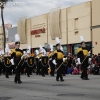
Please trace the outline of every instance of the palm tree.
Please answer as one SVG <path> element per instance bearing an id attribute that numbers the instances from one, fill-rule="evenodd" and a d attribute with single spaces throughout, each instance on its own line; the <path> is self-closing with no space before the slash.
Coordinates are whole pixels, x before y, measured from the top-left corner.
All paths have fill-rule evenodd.
<path id="1" fill-rule="evenodd" d="M 5 28 L 4 20 L 3 15 L 4 7 L 7 2 L 12 1 L 14 0 L 0 0 L 1 13 L 2 24 L 3 28 L 4 41 L 4 54 L 5 52 L 5 47 L 6 41 Z"/>

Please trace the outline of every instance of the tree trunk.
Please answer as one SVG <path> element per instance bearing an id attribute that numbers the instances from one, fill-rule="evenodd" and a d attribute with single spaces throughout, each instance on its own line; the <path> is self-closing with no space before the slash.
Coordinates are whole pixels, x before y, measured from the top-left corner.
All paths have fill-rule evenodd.
<path id="1" fill-rule="evenodd" d="M 4 20 L 3 15 L 3 11 L 4 7 L 1 7 L 1 16 L 3 29 L 4 41 L 4 54 L 5 52 L 5 46 L 6 42 L 5 29 Z"/>

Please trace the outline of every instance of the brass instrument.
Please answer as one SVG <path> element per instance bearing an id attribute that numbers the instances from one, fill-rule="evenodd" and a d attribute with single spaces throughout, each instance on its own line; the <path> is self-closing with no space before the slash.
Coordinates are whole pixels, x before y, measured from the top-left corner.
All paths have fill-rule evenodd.
<path id="1" fill-rule="evenodd" d="M 28 55 L 26 55 L 22 58 L 24 58 L 25 61 L 28 57 Z"/>
<path id="2" fill-rule="evenodd" d="M 0 60 L 1 63 L 4 59 L 4 55 L 5 54 L 1 55 Z"/>
<path id="3" fill-rule="evenodd" d="M 41 53 L 37 56 L 35 57 L 39 59 L 42 57 L 42 53 Z"/>

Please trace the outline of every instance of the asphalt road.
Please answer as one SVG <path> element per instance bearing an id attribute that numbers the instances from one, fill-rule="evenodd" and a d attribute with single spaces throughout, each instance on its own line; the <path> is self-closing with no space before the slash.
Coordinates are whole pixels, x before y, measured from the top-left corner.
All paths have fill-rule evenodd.
<path id="1" fill-rule="evenodd" d="M 30 77 L 29 78 L 26 76 L 25 75 L 21 76 L 21 80 L 24 82 L 21 84 L 16 84 L 13 82 L 14 78 L 14 76 L 10 76 L 9 80 L 8 78 L 7 80 L 4 75 L 0 76 L 0 100 L 100 100 L 100 76 L 91 75 L 89 76 L 90 80 L 81 80 L 79 75 L 68 75 L 64 77 L 65 81 L 63 82 L 57 82 L 55 79 L 55 77 L 47 76 L 46 77 L 38 76 L 34 74 Z"/>

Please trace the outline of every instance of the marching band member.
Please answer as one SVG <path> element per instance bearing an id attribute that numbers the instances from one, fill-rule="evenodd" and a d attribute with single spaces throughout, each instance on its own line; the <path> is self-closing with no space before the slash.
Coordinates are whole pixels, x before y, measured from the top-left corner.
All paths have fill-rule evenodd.
<path id="1" fill-rule="evenodd" d="M 62 67 L 63 71 L 63 76 L 65 76 L 67 69 L 68 60 L 67 62 L 67 55 L 66 57 L 65 54 L 63 59 L 65 59 L 65 61 L 64 61 L 62 66 L 63 68 Z M 64 55 L 64 52 L 63 48 L 64 47 L 60 46 L 60 49 L 63 53 Z"/>
<path id="2" fill-rule="evenodd" d="M 5 53 L 4 55 L 4 50 L 1 50 L 1 55 L 2 55 L 1 59 L 2 63 L 3 74 L 5 74 L 5 68 L 4 61 L 4 57 Z"/>
<path id="3" fill-rule="evenodd" d="M 55 39 L 57 43 L 56 46 L 56 50 L 54 51 L 53 62 L 57 67 L 57 72 L 56 81 L 59 81 L 59 77 L 61 82 L 64 81 L 62 74 L 63 74 L 63 68 L 62 65 L 64 60 L 65 62 L 66 58 L 64 58 L 64 54 L 63 53 L 60 49 L 60 41 L 58 37 L 55 38 Z"/>
<path id="4" fill-rule="evenodd" d="M 53 50 L 54 52 L 53 47 L 53 46 L 54 45 L 50 44 L 50 51 L 48 55 L 50 67 L 51 70 L 50 75 L 53 76 L 54 76 L 55 68 L 55 66 L 52 61 L 53 59 L 52 58 L 54 54 Z"/>
<path id="5" fill-rule="evenodd" d="M 87 58 L 88 54 L 90 54 L 90 52 L 88 52 L 88 50 L 84 41 L 84 40 L 83 36 L 80 36 L 80 38 L 82 42 L 81 41 L 81 46 L 82 47 L 78 48 L 78 54 L 77 52 L 78 59 L 78 63 L 81 64 L 81 68 L 82 72 L 81 77 L 83 80 L 89 80 L 87 72 L 88 62 L 88 56 Z"/>
<path id="6" fill-rule="evenodd" d="M 26 66 L 27 76 L 30 77 L 30 62 L 31 64 L 30 59 L 28 62 L 28 58 L 30 57 L 30 52 L 31 48 L 32 47 L 28 46 L 27 53 L 27 57 L 26 62 L 27 60 Z"/>
<path id="7" fill-rule="evenodd" d="M 43 62 L 41 62 L 44 67 L 44 71 L 45 75 L 48 75 L 48 56 L 46 51 L 45 48 L 42 56 L 42 60 L 41 61 Z"/>
<path id="8" fill-rule="evenodd" d="M 7 43 L 6 45 L 4 58 L 5 71 L 6 78 L 9 78 L 9 74 L 10 70 L 9 69 L 11 66 L 11 61 L 10 63 L 11 57 L 10 52 L 11 52 Z"/>
<path id="9" fill-rule="evenodd" d="M 21 49 L 19 49 L 20 47 L 20 38 L 18 34 L 15 34 L 15 49 L 13 49 L 11 53 L 11 57 L 14 58 L 14 63 L 16 68 L 15 69 L 15 77 L 14 82 L 17 83 L 18 81 L 18 84 L 22 83 L 21 79 L 20 78 L 20 62 L 22 58 L 23 60 L 23 55 L 22 57 L 23 53 Z"/>
<path id="10" fill-rule="evenodd" d="M 42 47 L 41 45 L 40 48 L 40 53 L 41 55 L 40 60 L 41 64 L 40 62 L 41 68 L 41 72 L 43 77 L 45 77 L 45 70 L 48 64 L 48 55 L 47 57 L 46 52 Z"/>
<path id="11" fill-rule="evenodd" d="M 45 77 L 44 68 L 44 67 L 41 62 L 42 62 L 42 58 L 44 51 L 44 50 L 41 45 L 39 50 L 40 52 L 40 62 L 41 70 L 41 74 L 44 78 Z"/>
<path id="12" fill-rule="evenodd" d="M 33 67 L 31 63 L 30 70 L 30 75 L 32 75 L 33 71 L 34 67 L 35 69 L 35 64 L 34 59 L 35 61 L 35 55 L 33 51 L 33 50 L 30 49 L 30 56 L 32 60 L 33 58 L 33 63 L 32 61 L 33 65 Z"/>
<path id="13" fill-rule="evenodd" d="M 41 73 L 40 68 L 41 70 L 40 66 L 39 57 L 40 57 L 39 52 L 40 51 L 36 50 L 35 49 L 36 57 L 35 56 L 37 70 L 36 74 L 39 75 L 37 74 L 41 75 Z"/>

